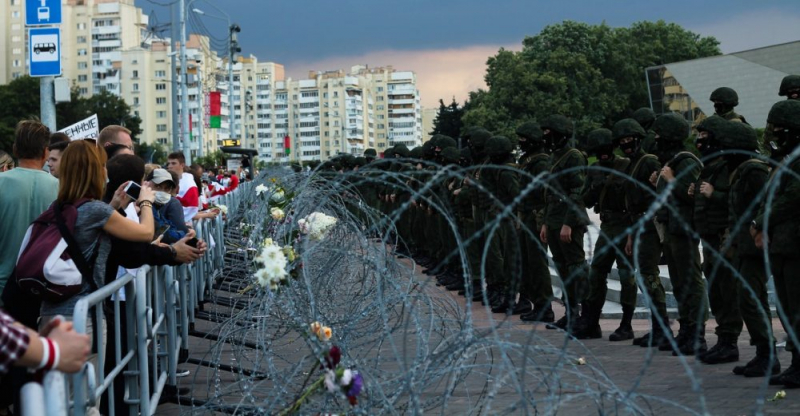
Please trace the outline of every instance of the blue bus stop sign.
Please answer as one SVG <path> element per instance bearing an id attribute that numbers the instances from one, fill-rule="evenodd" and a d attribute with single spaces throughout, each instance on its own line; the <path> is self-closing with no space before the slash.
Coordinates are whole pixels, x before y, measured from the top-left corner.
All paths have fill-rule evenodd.
<path id="1" fill-rule="evenodd" d="M 30 75 L 34 77 L 57 76 L 61 75 L 61 71 L 60 28 L 33 28 L 29 29 L 29 47 Z"/>
<path id="2" fill-rule="evenodd" d="M 61 0 L 27 0 L 26 5 L 26 25 L 30 26 L 43 25 L 54 25 L 62 23 L 62 7 Z"/>

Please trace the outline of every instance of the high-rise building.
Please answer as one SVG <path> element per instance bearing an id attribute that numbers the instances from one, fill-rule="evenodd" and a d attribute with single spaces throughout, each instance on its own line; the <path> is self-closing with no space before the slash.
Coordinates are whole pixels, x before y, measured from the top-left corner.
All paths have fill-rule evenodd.
<path id="1" fill-rule="evenodd" d="M 172 110 L 172 103 L 170 93 L 170 46 L 168 41 L 154 41 L 120 52 L 121 64 L 117 75 L 121 80 L 119 94 L 131 108 L 134 114 L 139 116 L 142 120 L 140 126 L 142 132 L 138 138 L 140 142 L 151 144 L 156 143 L 170 148 L 171 138 L 170 126 Z"/>

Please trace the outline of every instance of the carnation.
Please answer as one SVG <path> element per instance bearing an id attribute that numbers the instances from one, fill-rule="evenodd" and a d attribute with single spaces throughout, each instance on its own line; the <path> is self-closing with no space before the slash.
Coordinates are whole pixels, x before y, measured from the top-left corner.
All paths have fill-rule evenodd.
<path id="1" fill-rule="evenodd" d="M 261 184 L 255 188 L 256 195 L 259 196 L 260 196 L 268 191 L 268 189 L 265 185 Z"/>
<path id="2" fill-rule="evenodd" d="M 301 233 L 309 236 L 313 240 L 322 240 L 327 234 L 337 223 L 337 218 L 319 212 L 315 212 L 298 221 L 298 225 Z"/>
<path id="3" fill-rule="evenodd" d="M 286 267 L 288 262 L 282 248 L 274 243 L 271 238 L 264 241 L 261 251 L 255 256 L 254 262 L 256 269 L 255 276 L 257 283 L 263 287 L 268 287 L 273 290 L 277 288 L 281 281 L 285 280 L 287 276 Z"/>
<path id="4" fill-rule="evenodd" d="M 273 219 L 277 221 L 282 221 L 285 217 L 285 213 L 282 209 L 275 207 L 274 207 L 270 209 L 270 214 Z"/>
<path id="5" fill-rule="evenodd" d="M 225 205 L 219 205 L 215 208 L 219 209 L 222 214 L 227 215 L 228 211 L 228 207 Z"/>

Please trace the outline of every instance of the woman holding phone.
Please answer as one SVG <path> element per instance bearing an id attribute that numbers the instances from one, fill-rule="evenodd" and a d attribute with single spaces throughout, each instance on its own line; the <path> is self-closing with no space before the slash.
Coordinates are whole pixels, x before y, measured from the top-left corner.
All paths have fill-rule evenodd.
<path id="1" fill-rule="evenodd" d="M 41 309 L 42 322 L 46 323 L 52 316 L 61 315 L 71 318 L 76 302 L 97 287 L 103 286 L 105 278 L 105 267 L 110 249 L 109 235 L 124 240 L 135 242 L 151 242 L 154 234 L 154 224 L 152 207 L 155 196 L 153 191 L 146 185 L 139 190 L 137 204 L 140 208 L 139 218 L 141 223 L 129 221 L 107 204 L 101 200 L 106 182 L 106 155 L 104 151 L 85 141 L 75 141 L 63 152 L 60 168 L 58 197 L 54 203 L 77 206 L 77 216 L 74 232 L 74 238 L 82 254 L 93 269 L 92 276 L 84 276 L 82 288 L 78 294 L 64 301 L 57 303 L 43 301 Z"/>

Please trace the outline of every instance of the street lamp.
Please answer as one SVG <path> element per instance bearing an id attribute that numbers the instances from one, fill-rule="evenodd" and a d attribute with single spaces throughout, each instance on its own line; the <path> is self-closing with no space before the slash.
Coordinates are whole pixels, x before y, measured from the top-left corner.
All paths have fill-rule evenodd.
<path id="1" fill-rule="evenodd" d="M 229 138 L 233 139 L 234 123 L 233 86 L 233 61 L 235 54 L 241 52 L 241 48 L 235 38 L 235 34 L 241 32 L 240 25 L 231 22 L 230 17 L 226 12 L 209 2 L 208 4 L 218 12 L 222 14 L 224 17 L 206 13 L 203 10 L 196 8 L 191 9 L 194 13 L 216 19 L 226 21 L 227 23 L 229 37 L 228 72 L 229 83 L 228 88 L 229 114 Z M 190 4 L 195 1 L 197 0 L 192 0 Z"/>

